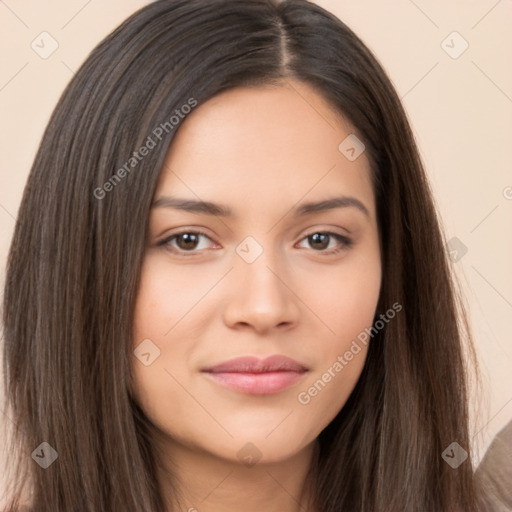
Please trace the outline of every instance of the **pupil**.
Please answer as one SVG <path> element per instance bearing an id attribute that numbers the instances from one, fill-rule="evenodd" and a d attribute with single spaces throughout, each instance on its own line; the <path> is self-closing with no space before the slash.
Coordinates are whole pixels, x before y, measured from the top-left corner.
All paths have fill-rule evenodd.
<path id="1" fill-rule="evenodd" d="M 327 241 L 328 235 L 319 233 L 317 233 L 310 236 L 310 237 L 314 243 L 320 241 L 320 246 L 321 249 L 325 249 L 328 245 L 328 243 L 324 243 Z M 322 240 L 323 237 L 323 242 Z M 318 248 L 318 243 L 317 246 Z"/>

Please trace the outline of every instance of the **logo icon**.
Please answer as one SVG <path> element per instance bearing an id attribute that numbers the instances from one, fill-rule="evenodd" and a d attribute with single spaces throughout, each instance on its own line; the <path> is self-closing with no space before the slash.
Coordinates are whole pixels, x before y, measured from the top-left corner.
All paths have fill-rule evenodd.
<path id="1" fill-rule="evenodd" d="M 468 457 L 468 453 L 456 442 L 452 442 L 442 453 L 442 458 L 454 469 L 458 468 Z"/>
<path id="2" fill-rule="evenodd" d="M 261 451 L 252 443 L 248 442 L 237 452 L 237 456 L 242 463 L 247 467 L 252 467 L 261 459 L 262 455 Z"/>
<path id="3" fill-rule="evenodd" d="M 447 251 L 449 259 L 453 262 L 458 262 L 468 251 L 467 247 L 458 237 L 453 237 L 446 243 L 445 250 Z"/>
<path id="4" fill-rule="evenodd" d="M 363 142 L 354 134 L 350 134 L 339 144 L 338 148 L 341 153 L 350 161 L 355 161 L 365 150 L 365 146 Z"/>
<path id="5" fill-rule="evenodd" d="M 255 261 L 263 252 L 263 248 L 252 236 L 248 236 L 237 246 L 236 251 L 239 256 L 247 263 L 251 263 Z"/>
<path id="6" fill-rule="evenodd" d="M 453 59 L 457 59 L 466 51 L 470 44 L 456 31 L 452 31 L 441 43 L 441 48 Z"/>
<path id="7" fill-rule="evenodd" d="M 146 366 L 151 365 L 160 355 L 160 350 L 158 346 L 149 339 L 144 339 L 136 348 L 134 351 L 134 355 L 138 358 L 140 362 Z"/>
<path id="8" fill-rule="evenodd" d="M 33 451 L 31 455 L 34 461 L 38 463 L 43 469 L 47 469 L 58 457 L 58 453 L 54 450 L 52 446 L 46 442 L 43 442 Z"/>
<path id="9" fill-rule="evenodd" d="M 58 49 L 59 45 L 57 41 L 47 32 L 43 30 L 31 43 L 31 48 L 43 59 L 47 59 Z"/>

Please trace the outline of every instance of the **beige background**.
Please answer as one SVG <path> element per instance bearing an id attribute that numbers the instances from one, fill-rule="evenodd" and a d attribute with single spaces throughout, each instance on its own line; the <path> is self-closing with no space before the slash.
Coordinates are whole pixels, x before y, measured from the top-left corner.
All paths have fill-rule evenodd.
<path id="1" fill-rule="evenodd" d="M 512 201 L 512 6 L 512 0 L 450 1 L 435 0 L 365 1 L 317 0 L 318 4 L 332 11 L 358 34 L 384 65 L 404 102 L 432 182 L 448 238 L 457 237 L 467 248 L 467 253 L 453 265 L 462 282 L 473 325 L 484 382 L 483 406 L 474 415 L 473 440 L 474 456 L 478 461 L 491 439 L 512 417 L 512 343 L 510 331 L 512 314 L 512 231 L 511 227 Z M 0 0 L 0 30 L 3 40 L 2 64 L 0 68 L 0 156 L 0 286 L 4 281 L 5 262 L 24 185 L 45 125 L 64 87 L 94 46 L 126 17 L 147 2 L 132 0 L 54 0 L 43 2 L 20 0 Z M 57 50 L 45 60 L 31 46 L 50 49 L 52 37 L 58 44 Z M 465 44 L 469 45 L 465 52 L 453 59 Z M 0 421 L 9 421 L 0 410 Z"/>

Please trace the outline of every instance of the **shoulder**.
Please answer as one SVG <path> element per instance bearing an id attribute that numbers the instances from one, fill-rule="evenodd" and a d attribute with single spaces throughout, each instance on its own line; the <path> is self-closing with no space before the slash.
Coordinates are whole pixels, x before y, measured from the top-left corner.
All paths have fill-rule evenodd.
<path id="1" fill-rule="evenodd" d="M 496 435 L 475 472 L 475 477 L 484 494 L 484 501 L 486 506 L 485 511 L 500 512 L 512 512 L 512 420 Z"/>

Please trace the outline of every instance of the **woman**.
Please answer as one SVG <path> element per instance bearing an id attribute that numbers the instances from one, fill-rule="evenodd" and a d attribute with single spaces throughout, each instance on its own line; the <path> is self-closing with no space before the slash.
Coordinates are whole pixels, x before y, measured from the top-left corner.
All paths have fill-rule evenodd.
<path id="1" fill-rule="evenodd" d="M 480 501 L 469 456 L 466 378 L 462 341 L 468 337 L 465 321 L 458 323 L 457 303 L 431 193 L 404 110 L 385 72 L 362 42 L 336 17 L 306 0 L 242 1 L 162 0 L 150 4 L 129 18 L 94 50 L 65 91 L 49 123 L 27 184 L 10 253 L 4 300 L 6 390 L 11 413 L 18 427 L 12 440 L 14 486 L 9 511 L 18 509 L 26 485 L 30 511 L 280 510 L 337 511 L 476 511 Z"/>

